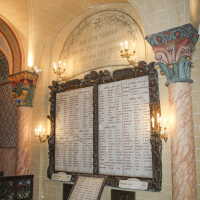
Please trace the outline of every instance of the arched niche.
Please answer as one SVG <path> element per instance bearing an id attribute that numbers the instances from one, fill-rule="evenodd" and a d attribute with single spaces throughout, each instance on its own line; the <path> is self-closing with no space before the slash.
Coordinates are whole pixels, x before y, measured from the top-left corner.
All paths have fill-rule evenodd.
<path id="1" fill-rule="evenodd" d="M 19 39 L 14 29 L 11 24 L 2 17 L 0 15 L 0 49 L 4 54 L 6 57 L 8 61 L 9 67 L 9 74 L 11 74 L 19 72 L 22 70 L 22 61 L 23 55 L 22 50 Z"/>
<path id="2" fill-rule="evenodd" d="M 125 41 L 128 40 L 130 49 L 129 53 L 132 53 L 133 49 L 133 43 L 137 44 L 135 45 L 136 54 L 129 60 L 133 60 L 137 63 L 141 60 L 147 60 L 146 43 L 144 39 L 144 28 L 141 20 L 137 12 L 130 4 L 124 3 L 111 3 L 97 6 L 86 11 L 75 18 L 62 29 L 59 34 L 56 35 L 51 50 L 51 70 L 54 62 L 58 66 L 59 59 L 62 63 L 66 62 L 66 69 L 65 74 L 71 79 L 92 70 L 102 70 L 107 69 L 111 71 L 120 68 L 132 67 L 127 60 L 128 59 L 120 57 L 120 45 L 122 41 L 124 50 Z M 50 77 L 54 78 L 53 73 Z"/>

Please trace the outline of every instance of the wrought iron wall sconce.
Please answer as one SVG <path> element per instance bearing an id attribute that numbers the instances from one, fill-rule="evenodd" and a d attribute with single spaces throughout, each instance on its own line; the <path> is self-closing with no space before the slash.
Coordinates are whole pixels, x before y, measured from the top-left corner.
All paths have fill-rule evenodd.
<path id="1" fill-rule="evenodd" d="M 39 126 L 39 129 L 35 129 L 35 137 L 38 137 L 41 143 L 42 143 L 46 142 L 49 138 L 49 135 L 45 135 L 45 130 L 43 127 L 43 132 L 41 135 L 41 126 Z"/>
<path id="2" fill-rule="evenodd" d="M 68 77 L 61 77 L 61 73 L 62 75 L 65 71 L 65 62 L 63 65 L 63 70 L 61 66 L 61 61 L 59 61 L 58 70 L 57 67 L 55 64 L 56 63 L 53 63 L 54 67 L 53 70 L 55 74 L 59 76 L 62 80 L 63 81 L 67 81 Z"/>
<path id="3" fill-rule="evenodd" d="M 132 65 L 133 65 L 134 68 L 135 66 L 135 61 L 131 60 L 129 60 L 130 57 L 135 55 L 136 51 L 135 50 L 135 43 L 133 43 L 133 52 L 132 53 L 128 53 L 129 49 L 128 48 L 128 41 L 126 41 L 125 44 L 125 49 L 123 52 L 123 43 L 121 43 L 121 52 L 120 50 L 121 54 L 122 59 L 123 58 L 127 58 L 127 61 Z"/>
<path id="4" fill-rule="evenodd" d="M 157 112 L 157 119 L 156 128 L 154 122 L 154 118 L 152 118 L 152 122 L 151 133 L 152 135 L 156 135 L 159 137 L 157 138 L 164 139 L 164 140 L 166 143 L 168 139 L 168 135 L 166 131 L 166 117 L 164 120 L 164 132 L 162 132 L 162 120 L 161 116 L 159 119 L 159 115 Z"/>

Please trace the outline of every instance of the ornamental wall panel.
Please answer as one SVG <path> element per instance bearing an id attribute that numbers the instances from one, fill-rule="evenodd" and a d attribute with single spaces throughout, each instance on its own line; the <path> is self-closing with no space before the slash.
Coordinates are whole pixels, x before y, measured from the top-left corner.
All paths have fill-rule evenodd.
<path id="1" fill-rule="evenodd" d="M 16 142 L 17 124 L 17 108 L 14 100 L 12 96 L 12 87 L 11 83 L 6 83 L 8 84 L 1 85 L 0 88 L 0 148 L 3 147 L 16 147 Z"/>

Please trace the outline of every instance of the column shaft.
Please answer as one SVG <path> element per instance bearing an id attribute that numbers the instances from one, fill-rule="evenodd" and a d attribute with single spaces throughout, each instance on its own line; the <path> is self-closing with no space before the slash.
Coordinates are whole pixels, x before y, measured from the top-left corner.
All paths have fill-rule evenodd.
<path id="1" fill-rule="evenodd" d="M 171 143 L 172 165 L 172 184 L 173 200 L 196 200 L 196 177 L 195 154 L 195 149 L 193 128 L 192 109 L 191 84 L 186 82 L 179 82 L 177 83 L 173 83 L 168 86 L 169 92 L 170 113 L 171 121 Z"/>
<path id="2" fill-rule="evenodd" d="M 17 127 L 16 146 L 16 175 L 28 175 L 30 171 L 30 146 L 31 132 L 32 112 L 32 108 L 30 107 L 26 107 L 20 106 L 19 108 L 18 106 L 17 117 Z"/>

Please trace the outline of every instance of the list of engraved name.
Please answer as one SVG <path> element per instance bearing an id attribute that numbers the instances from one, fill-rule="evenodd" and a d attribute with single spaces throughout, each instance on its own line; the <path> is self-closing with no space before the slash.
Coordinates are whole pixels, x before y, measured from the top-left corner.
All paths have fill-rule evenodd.
<path id="1" fill-rule="evenodd" d="M 89 173 L 93 173 L 93 87 L 88 87 L 80 89 L 68 91 L 56 94 L 56 123 L 55 132 L 56 136 L 55 149 L 55 170 L 60 171 L 82 172 Z"/>
<path id="2" fill-rule="evenodd" d="M 121 81 L 112 83 L 99 85 L 99 170 L 100 174 L 121 175 L 129 176 L 152 177 L 152 161 L 150 139 L 150 118 L 149 95 L 148 76 L 145 76 Z"/>

